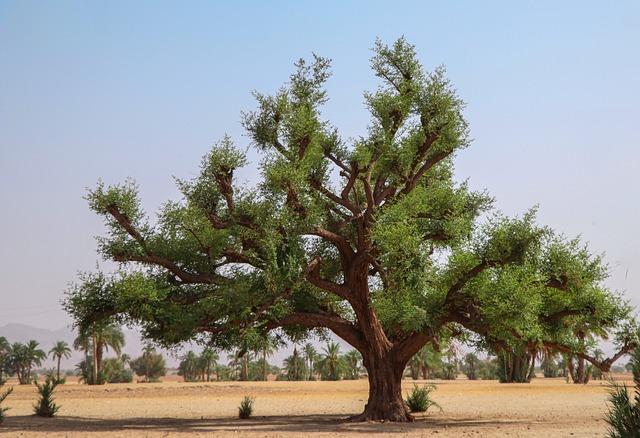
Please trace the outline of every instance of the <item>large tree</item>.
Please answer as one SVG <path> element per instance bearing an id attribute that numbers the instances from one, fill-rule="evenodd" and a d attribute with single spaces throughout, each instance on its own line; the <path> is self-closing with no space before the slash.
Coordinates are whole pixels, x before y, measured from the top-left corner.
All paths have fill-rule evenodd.
<path id="1" fill-rule="evenodd" d="M 364 98 L 372 119 L 365 135 L 352 140 L 341 139 L 336 128 L 322 118 L 321 107 L 328 100 L 324 85 L 329 77 L 329 60 L 315 55 L 310 63 L 300 59 L 288 83 L 272 95 L 255 93 L 258 108 L 243 114 L 243 126 L 261 159 L 259 184 L 253 186 L 236 182 L 236 171 L 247 164 L 246 154 L 225 136 L 204 159 L 198 177 L 177 181 L 184 198 L 163 205 L 154 224 L 142 211 L 134 182 L 111 186 L 100 184 L 87 195 L 91 208 L 105 217 L 109 233 L 98 242 L 104 256 L 128 267 L 101 292 L 79 286 L 68 296 L 67 307 L 81 325 L 110 316 L 141 325 L 147 337 L 165 345 L 198 338 L 224 349 L 244 340 L 278 328 L 300 340 L 300 333 L 329 330 L 360 351 L 369 381 L 369 400 L 358 420 L 406 421 L 412 419 L 402 399 L 401 380 L 407 362 L 423 346 L 470 330 L 502 348 L 524 343 L 553 343 L 561 350 L 563 322 L 577 315 L 608 330 L 629 313 L 622 301 L 597 285 L 599 270 L 564 241 L 535 225 L 533 212 L 512 219 L 489 213 L 492 198 L 454 180 L 453 157 L 470 144 L 462 102 L 445 76 L 444 68 L 425 73 L 411 45 L 401 38 L 390 46 L 377 41 L 370 64 L 381 85 Z M 557 247 L 565 250 L 560 257 L 551 257 Z"/>

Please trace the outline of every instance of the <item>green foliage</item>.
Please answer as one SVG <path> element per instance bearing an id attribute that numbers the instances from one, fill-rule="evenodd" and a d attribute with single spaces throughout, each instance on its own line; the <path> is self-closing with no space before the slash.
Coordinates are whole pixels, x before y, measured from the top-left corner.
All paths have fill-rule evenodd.
<path id="1" fill-rule="evenodd" d="M 309 370 L 307 368 L 307 363 L 305 359 L 299 352 L 296 345 L 294 347 L 293 354 L 288 357 L 283 361 L 284 367 L 286 371 L 286 380 L 291 381 L 297 381 L 306 380 L 309 374 Z M 317 364 L 319 369 L 320 367 L 319 362 Z"/>
<path id="2" fill-rule="evenodd" d="M 47 377 L 44 383 L 34 382 L 37 388 L 39 399 L 36 405 L 33 406 L 35 415 L 42 417 L 54 417 L 60 408 L 55 402 L 53 396 L 55 389 L 58 384 L 53 378 Z"/>
<path id="3" fill-rule="evenodd" d="M 7 397 L 13 392 L 13 387 L 11 387 L 4 391 L 4 392 L 0 393 L 0 424 L 3 423 L 5 416 L 5 412 L 6 412 L 10 409 L 7 407 L 3 407 L 2 404 Z"/>
<path id="4" fill-rule="evenodd" d="M 340 347 L 338 343 L 334 342 L 328 342 L 324 348 L 319 361 L 317 361 L 317 367 L 320 372 L 321 380 L 329 380 L 333 381 L 340 380 L 344 370 L 345 364 L 343 360 L 341 360 Z"/>
<path id="5" fill-rule="evenodd" d="M 217 380 L 230 380 L 229 370 L 227 369 L 222 373 L 223 368 L 218 362 L 219 356 L 212 348 L 205 348 L 199 356 L 192 351 L 188 351 L 181 359 L 178 369 L 178 375 L 182 376 L 185 382 L 196 381 L 211 381 L 214 373 Z"/>
<path id="6" fill-rule="evenodd" d="M 361 372 L 362 355 L 356 350 L 350 350 L 342 356 L 341 360 L 343 364 L 344 374 L 344 378 L 350 380 L 356 380 L 360 378 Z"/>
<path id="7" fill-rule="evenodd" d="M 101 385 L 107 383 L 108 377 L 104 371 L 98 372 L 94 378 L 93 367 L 93 356 L 89 354 L 85 356 L 85 359 L 76 364 L 75 372 L 79 379 L 78 382 L 93 385 Z"/>
<path id="8" fill-rule="evenodd" d="M 248 419 L 252 416 L 253 412 L 253 406 L 255 399 L 249 396 L 245 396 L 241 402 L 239 408 L 239 419 Z"/>
<path id="9" fill-rule="evenodd" d="M 499 351 L 497 354 L 498 363 L 497 370 L 500 383 L 529 383 L 533 375 L 535 361 L 536 355 L 530 351 L 520 350 L 515 353 L 507 351 Z"/>
<path id="10" fill-rule="evenodd" d="M 144 382 L 155 382 L 159 381 L 159 378 L 166 375 L 167 370 L 164 358 L 160 353 L 157 353 L 153 347 L 147 346 L 142 355 L 138 358 L 130 361 L 129 365 L 136 375 L 144 377 Z"/>
<path id="11" fill-rule="evenodd" d="M 636 348 L 632 354 L 631 363 L 634 382 L 633 395 L 633 399 L 630 399 L 629 390 L 625 384 L 620 385 L 611 380 L 611 386 L 609 396 L 609 401 L 610 407 L 605 419 L 609 427 L 609 437 L 614 438 L 636 438 L 640 437 L 640 348 Z"/>
<path id="12" fill-rule="evenodd" d="M 71 357 L 71 349 L 68 344 L 64 341 L 58 341 L 49 352 L 50 356 L 57 361 L 56 378 L 59 384 L 65 383 L 65 381 L 60 375 L 60 363 L 62 358 L 68 359 L 67 358 Z"/>
<path id="13" fill-rule="evenodd" d="M 468 353 L 463 360 L 462 370 L 469 380 L 475 380 L 479 378 L 480 361 L 475 353 Z"/>
<path id="14" fill-rule="evenodd" d="M 17 343 L 13 343 L 8 349 L 5 357 L 6 362 L 5 366 L 17 375 L 20 385 L 30 384 L 34 379 L 33 368 L 41 365 L 46 356 L 46 352 L 39 348 L 39 344 L 35 340 L 31 340 L 27 344 Z"/>
<path id="15" fill-rule="evenodd" d="M 6 375 L 11 372 L 10 355 L 11 350 L 11 346 L 8 340 L 4 337 L 0 335 L 0 386 L 6 383 Z"/>
<path id="16" fill-rule="evenodd" d="M 431 393 L 436 390 L 436 386 L 433 384 L 428 384 L 421 386 L 414 384 L 412 390 L 407 397 L 406 402 L 412 412 L 425 412 L 432 407 L 436 407 L 441 409 L 440 405 L 431 399 Z"/>
<path id="17" fill-rule="evenodd" d="M 126 363 L 121 356 L 116 358 L 108 358 L 102 361 L 102 372 L 107 383 L 130 383 L 133 379 L 133 374 L 131 370 L 125 368 Z"/>
<path id="18" fill-rule="evenodd" d="M 77 366 L 78 373 L 81 377 L 81 380 L 90 385 L 107 383 L 109 377 L 102 368 L 103 364 L 103 353 L 111 349 L 118 355 L 120 355 L 125 344 L 125 340 L 123 330 L 113 321 L 108 319 L 104 319 L 80 327 L 80 331 L 74 342 L 73 346 L 77 350 L 83 351 L 86 359 Z M 104 279 L 99 273 L 96 277 L 92 277 L 91 282 L 95 281 L 101 285 Z M 94 362 L 96 370 L 94 371 Z"/>

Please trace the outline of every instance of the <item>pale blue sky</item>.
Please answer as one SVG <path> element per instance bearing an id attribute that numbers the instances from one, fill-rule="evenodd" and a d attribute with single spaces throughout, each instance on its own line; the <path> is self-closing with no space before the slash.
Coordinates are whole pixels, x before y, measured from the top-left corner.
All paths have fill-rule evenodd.
<path id="1" fill-rule="evenodd" d="M 133 175 L 139 183 L 147 210 L 176 195 L 171 176 L 189 177 L 195 173 L 201 157 L 225 132 L 246 145 L 239 122 L 240 111 L 252 108 L 251 90 L 273 91 L 287 79 L 295 59 L 314 52 L 334 59 L 334 75 L 328 84 L 331 99 L 324 114 L 348 137 L 364 133 L 368 121 L 361 93 L 376 86 L 367 64 L 376 35 L 389 42 L 403 34 L 415 45 L 426 68 L 445 63 L 453 82 L 467 103 L 474 144 L 459 155 L 457 169 L 460 179 L 469 178 L 473 188 L 488 188 L 502 211 L 512 215 L 540 203 L 540 221 L 570 235 L 582 233 L 596 252 L 605 251 L 612 268 L 611 287 L 622 289 L 640 305 L 639 219 L 640 121 L 640 2 L 475 1 L 457 2 L 219 2 L 37 2 L 0 0 L 0 303 L 0 324 L 19 322 L 54 329 L 69 322 L 57 303 L 78 269 L 91 269 L 96 261 L 94 236 L 103 231 L 100 219 L 89 212 L 82 194 L 101 177 L 112 183 Z"/>

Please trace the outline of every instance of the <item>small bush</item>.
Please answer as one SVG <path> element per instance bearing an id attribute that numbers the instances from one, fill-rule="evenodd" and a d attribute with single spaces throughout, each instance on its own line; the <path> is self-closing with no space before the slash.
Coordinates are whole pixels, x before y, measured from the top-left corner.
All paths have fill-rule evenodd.
<path id="1" fill-rule="evenodd" d="M 54 417 L 60 407 L 55 404 L 53 396 L 54 391 L 58 383 L 50 377 L 48 377 L 42 385 L 37 382 L 34 382 L 38 390 L 40 397 L 38 403 L 34 405 L 34 411 L 35 415 L 43 417 Z"/>
<path id="2" fill-rule="evenodd" d="M 10 409 L 2 406 L 3 401 L 7 398 L 8 395 L 12 393 L 14 387 L 10 387 L 12 388 L 7 389 L 4 393 L 0 394 L 0 425 L 4 420 L 5 416 L 5 412 Z"/>
<path id="3" fill-rule="evenodd" d="M 432 384 L 428 384 L 421 387 L 415 384 L 408 396 L 406 402 L 412 412 L 425 412 L 433 406 L 438 407 L 441 411 L 441 407 L 434 401 L 430 397 L 431 393 L 436 389 L 436 386 Z"/>
<path id="4" fill-rule="evenodd" d="M 609 426 L 609 438 L 635 438 L 640 437 L 640 348 L 636 348 L 632 355 L 631 361 L 634 384 L 633 393 L 633 400 L 630 396 L 626 384 L 620 385 L 611 380 L 609 399 L 610 407 L 605 419 Z"/>
<path id="5" fill-rule="evenodd" d="M 246 395 L 240 404 L 239 409 L 239 418 L 242 419 L 247 419 L 251 417 L 253 412 L 253 408 L 254 398 Z"/>

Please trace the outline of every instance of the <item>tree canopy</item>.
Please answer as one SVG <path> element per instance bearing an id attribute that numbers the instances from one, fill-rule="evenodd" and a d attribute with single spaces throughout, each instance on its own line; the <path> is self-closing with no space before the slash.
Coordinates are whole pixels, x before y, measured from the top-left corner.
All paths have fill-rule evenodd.
<path id="1" fill-rule="evenodd" d="M 494 211 L 490 196 L 454 179 L 453 157 L 470 145 L 469 130 L 463 115 L 464 105 L 441 67 L 426 73 L 413 47 L 402 38 L 389 45 L 376 41 L 370 66 L 381 85 L 363 96 L 371 117 L 366 134 L 350 141 L 342 138 L 336 127 L 322 117 L 322 107 L 328 98 L 325 85 L 330 76 L 330 60 L 316 55 L 309 61 L 300 58 L 288 82 L 273 94 L 254 93 L 257 108 L 242 114 L 242 121 L 252 145 L 260 154 L 259 183 L 252 186 L 236 180 L 236 170 L 249 165 L 245 151 L 226 135 L 203 159 L 196 178 L 176 180 L 183 198 L 164 204 L 153 221 L 142 209 L 134 180 L 115 185 L 98 184 L 87 196 L 91 209 L 104 217 L 108 233 L 98 239 L 101 255 L 122 264 L 122 270 L 96 288 L 89 280 L 71 290 L 65 305 L 81 326 L 106 317 L 141 326 L 146 337 L 166 346 L 195 338 L 224 349 L 278 328 L 297 338 L 329 329 L 361 352 L 370 383 L 370 400 L 360 419 L 410 420 L 400 392 L 398 370 L 427 342 L 437 347 L 440 339 L 472 334 L 478 341 L 508 349 L 523 345 L 552 346 L 560 351 L 570 351 L 604 367 L 608 364 L 576 348 L 575 334 L 584 330 L 604 336 L 617 332 L 620 350 L 627 351 L 634 341 L 629 305 L 602 285 L 607 272 L 600 256 L 593 256 L 579 240 L 569 240 L 536 223 L 534 209 L 511 219 Z"/>

